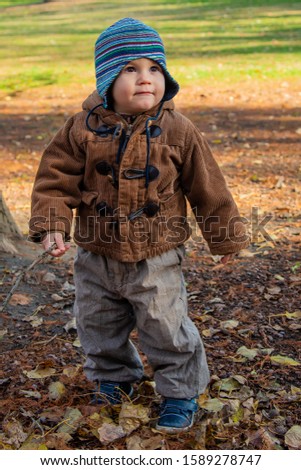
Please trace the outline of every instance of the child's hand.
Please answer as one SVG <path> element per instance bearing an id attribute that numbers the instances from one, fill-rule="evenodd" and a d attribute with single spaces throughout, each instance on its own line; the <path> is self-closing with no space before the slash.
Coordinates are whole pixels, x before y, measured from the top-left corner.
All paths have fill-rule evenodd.
<path id="1" fill-rule="evenodd" d="M 51 255 L 55 257 L 59 257 L 63 255 L 70 247 L 70 243 L 65 243 L 63 237 L 62 233 L 58 232 L 52 232 L 54 233 L 50 233 L 43 239 L 42 244 L 45 251 L 48 250 L 53 243 L 56 243 L 57 247 L 53 249 L 50 253 Z"/>
<path id="2" fill-rule="evenodd" d="M 231 261 L 233 260 L 234 256 L 234 254 L 230 254 L 223 256 L 220 261 L 222 262 L 220 263 L 226 264 Z"/>

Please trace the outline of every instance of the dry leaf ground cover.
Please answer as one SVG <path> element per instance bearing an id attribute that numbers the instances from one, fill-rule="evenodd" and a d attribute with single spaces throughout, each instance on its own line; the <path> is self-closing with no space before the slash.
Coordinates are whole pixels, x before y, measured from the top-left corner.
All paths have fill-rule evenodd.
<path id="1" fill-rule="evenodd" d="M 300 200 L 300 179 L 301 91 L 299 75 L 294 73 L 300 65 L 288 49 L 297 52 L 299 28 L 281 29 L 283 8 L 275 1 L 268 14 L 258 16 L 257 21 L 249 22 L 239 9 L 242 2 L 225 2 L 225 18 L 207 2 L 202 2 L 203 31 L 199 27 L 199 6 L 194 4 L 188 8 L 171 1 L 158 3 L 151 17 L 155 27 L 165 27 L 164 34 L 180 43 L 181 35 L 193 43 L 184 44 L 178 64 L 175 57 L 173 70 L 186 78 L 175 104 L 205 133 L 252 235 L 252 245 L 229 265 L 223 266 L 213 259 L 196 229 L 186 246 L 187 254 L 183 267 L 187 285 L 190 313 L 204 340 L 212 376 L 209 388 L 199 399 L 200 409 L 193 429 L 176 437 L 165 435 L 153 430 L 161 399 L 155 393 L 152 371 L 145 358 L 145 378 L 135 389 L 135 395 L 121 407 L 96 407 L 91 400 L 93 385 L 85 379 L 81 368 L 85 357 L 78 341 L 72 314 L 74 294 L 72 265 L 75 247 L 62 259 L 44 261 L 27 274 L 4 312 L 0 313 L 0 421 L 0 449 L 301 449 L 301 365 L 300 342 L 301 318 L 300 295 L 301 273 L 300 236 L 301 231 Z M 11 73 L 10 91 L 1 93 L 0 182 L 7 204 L 22 230 L 26 235 L 32 184 L 42 150 L 67 117 L 80 109 L 80 104 L 93 87 L 87 56 L 87 43 L 72 35 L 79 42 L 68 59 L 83 68 L 85 86 L 78 80 L 75 87 L 64 85 L 63 80 L 38 88 L 39 77 L 26 69 L 31 66 L 29 55 L 22 58 L 22 72 L 33 82 L 16 90 L 20 77 Z M 26 16 L 11 9 L 7 29 L 18 14 L 24 27 L 41 35 L 41 29 L 64 25 L 66 35 L 74 22 L 67 15 L 66 2 L 51 2 L 25 10 Z M 1 301 L 13 286 L 17 275 L 41 253 L 40 248 L 25 241 L 17 244 L 18 255 L 0 253 L 1 275 Z M 96 1 L 74 0 L 70 9 L 76 16 L 76 27 L 84 36 L 88 17 L 97 13 Z M 204 49 L 196 52 L 206 56 L 196 76 L 191 75 L 195 44 Z M 264 64 L 265 48 L 278 49 L 284 57 Z M 244 43 L 247 58 L 236 49 L 231 55 L 233 43 L 245 35 L 249 23 L 250 29 Z M 49 66 L 45 53 L 48 44 L 38 41 L 37 46 L 42 69 Z M 25 39 L 20 25 L 20 42 L 10 50 L 18 57 L 18 48 L 30 47 L 30 34 Z M 187 18 L 187 30 L 178 29 L 174 16 L 180 12 Z M 53 54 L 65 53 L 58 35 L 53 40 Z M 293 4 L 285 20 L 295 20 L 298 4 Z M 14 57 L 8 57 L 5 66 L 15 69 Z M 63 75 L 62 64 L 57 56 L 57 70 Z M 224 48 L 219 58 L 214 58 L 221 43 Z M 50 21 L 39 22 L 39 11 Z M 219 18 L 224 18 L 223 29 L 218 28 Z M 32 14 L 36 26 L 31 30 L 32 21 L 28 13 Z M 132 339 L 138 345 L 137 334 L 133 332 Z M 105 10 L 110 21 L 113 10 Z M 179 64 L 185 58 L 187 69 Z M 66 45 L 70 38 L 63 36 Z M 253 3 L 259 8 L 262 2 Z"/>
<path id="2" fill-rule="evenodd" d="M 137 385 L 133 399 L 121 408 L 101 408 L 91 403 L 91 385 L 82 373 L 83 352 L 78 342 L 72 318 L 73 297 L 72 264 L 75 246 L 65 258 L 43 262 L 28 274 L 1 317 L 1 447 L 7 449 L 24 448 L 75 449 L 107 448 L 112 449 L 255 449 L 300 448 L 301 400 L 300 338 L 301 320 L 300 297 L 301 274 L 300 263 L 300 168 L 298 151 L 300 126 L 300 93 L 296 82 L 245 84 L 238 89 L 227 85 L 217 87 L 213 85 L 183 90 L 176 104 L 205 132 L 252 234 L 252 245 L 229 265 L 222 266 L 213 260 L 197 232 L 187 244 L 187 255 L 184 265 L 191 314 L 205 342 L 212 378 L 208 391 L 200 399 L 201 410 L 191 431 L 175 437 L 158 434 L 153 427 L 161 399 L 155 393 L 151 370 L 145 358 L 145 380 Z M 5 134 L 1 135 L 2 185 L 9 207 L 20 225 L 26 231 L 25 221 L 28 217 L 29 194 L 40 153 L 52 134 L 77 107 L 86 90 L 71 94 L 61 88 L 36 89 L 35 113 L 31 112 L 31 94 L 24 93 L 3 101 Z M 1 254 L 1 280 L 2 300 L 11 288 L 17 274 L 41 252 L 40 248 L 25 242 L 18 245 L 19 255 Z M 138 344 L 135 331 L 132 339 Z"/>

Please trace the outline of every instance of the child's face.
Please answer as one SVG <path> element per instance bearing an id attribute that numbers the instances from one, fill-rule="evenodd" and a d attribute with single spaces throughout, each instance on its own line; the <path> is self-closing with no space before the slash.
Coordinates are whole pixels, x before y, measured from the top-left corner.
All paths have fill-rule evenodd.
<path id="1" fill-rule="evenodd" d="M 149 59 L 143 58 L 129 62 L 120 73 L 114 83 L 112 91 L 115 111 L 121 114 L 135 115 L 148 110 L 157 105 L 163 98 L 165 91 L 165 80 L 163 72 L 159 64 Z"/>

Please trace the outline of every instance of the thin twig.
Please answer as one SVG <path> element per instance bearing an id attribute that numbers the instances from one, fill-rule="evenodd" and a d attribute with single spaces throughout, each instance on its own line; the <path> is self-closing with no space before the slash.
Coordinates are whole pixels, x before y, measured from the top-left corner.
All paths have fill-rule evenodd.
<path id="1" fill-rule="evenodd" d="M 44 437 L 45 433 L 43 428 L 39 421 L 39 420 L 34 419 L 33 417 L 29 415 L 23 407 L 20 407 L 20 409 L 24 415 L 25 416 L 29 416 L 29 417 L 32 421 L 34 426 L 38 427 L 41 432 L 42 436 L 40 437 Z"/>
<path id="2" fill-rule="evenodd" d="M 18 275 L 13 286 L 3 302 L 2 306 L 0 309 L 1 312 L 4 312 L 12 296 L 17 289 L 20 283 L 26 274 L 45 258 L 46 258 L 51 251 L 55 248 L 56 248 L 56 243 L 53 243 L 49 248 L 40 255 L 39 255 L 37 259 L 33 262 L 26 268 L 21 270 L 21 271 Z"/>
<path id="3" fill-rule="evenodd" d="M 55 335 L 49 339 L 41 341 L 36 341 L 38 342 L 33 343 L 33 345 L 42 345 L 42 344 L 44 345 L 48 344 L 52 341 L 57 338 L 58 335 L 57 334 Z"/>

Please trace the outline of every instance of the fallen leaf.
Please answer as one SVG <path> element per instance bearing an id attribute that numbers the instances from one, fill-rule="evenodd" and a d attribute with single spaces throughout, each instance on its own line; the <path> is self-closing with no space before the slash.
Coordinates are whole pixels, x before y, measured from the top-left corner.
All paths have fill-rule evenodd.
<path id="1" fill-rule="evenodd" d="M 32 319 L 31 323 L 30 321 L 32 327 L 36 328 L 37 327 L 43 324 L 43 318 L 39 317 L 35 317 L 37 318 Z"/>
<path id="2" fill-rule="evenodd" d="M 44 310 L 46 310 L 44 309 L 48 306 L 44 305 L 40 305 L 34 310 L 33 315 L 37 315 L 38 313 Z"/>
<path id="3" fill-rule="evenodd" d="M 228 320 L 220 322 L 220 327 L 224 329 L 232 329 L 236 328 L 239 324 L 240 323 L 236 320 Z"/>
<path id="4" fill-rule="evenodd" d="M 291 390 L 292 394 L 301 394 L 301 388 L 297 387 L 293 385 L 291 385 Z"/>
<path id="5" fill-rule="evenodd" d="M 299 268 L 300 270 L 301 264 L 298 260 L 297 264 L 296 262 L 293 267 L 291 267 L 292 272 L 295 273 Z"/>
<path id="6" fill-rule="evenodd" d="M 119 439 L 126 436 L 126 431 L 119 425 L 114 424 L 116 423 L 104 423 L 98 430 L 98 437 L 100 441 L 103 445 L 106 445 Z"/>
<path id="7" fill-rule="evenodd" d="M 219 329 L 210 328 L 208 329 L 201 330 L 202 337 L 203 336 L 207 338 L 210 338 L 220 331 Z"/>
<path id="8" fill-rule="evenodd" d="M 274 348 L 259 348 L 258 350 L 261 355 L 271 355 L 271 354 L 274 350 Z"/>
<path id="9" fill-rule="evenodd" d="M 64 297 L 61 296 L 55 293 L 51 295 L 52 300 L 54 300 L 56 302 L 63 300 L 64 300 Z"/>
<path id="10" fill-rule="evenodd" d="M 149 395 L 157 394 L 156 389 L 156 383 L 153 381 L 145 380 L 139 385 L 138 389 L 138 393 L 144 395 L 148 396 Z"/>
<path id="11" fill-rule="evenodd" d="M 273 286 L 275 287 L 267 288 L 267 292 L 271 295 L 276 295 L 280 293 L 281 292 L 281 288 L 278 286 Z"/>
<path id="12" fill-rule="evenodd" d="M 23 371 L 24 375 L 31 379 L 43 379 L 43 378 L 55 375 L 56 371 L 54 368 L 48 367 L 41 367 L 38 365 L 34 370 L 28 371 Z"/>
<path id="13" fill-rule="evenodd" d="M 74 378 L 79 372 L 80 371 L 82 366 L 80 365 L 76 365 L 78 366 L 69 366 L 63 369 L 63 375 L 65 375 L 70 378 Z"/>
<path id="14" fill-rule="evenodd" d="M 279 439 L 278 439 L 271 433 L 266 429 L 265 428 L 261 428 L 249 434 L 248 441 L 249 442 L 257 449 L 266 450 L 275 450 L 280 449 L 279 443 Z"/>
<path id="15" fill-rule="evenodd" d="M 218 297 L 216 297 L 208 301 L 209 304 L 213 304 L 218 303 L 222 304 L 224 303 L 222 299 Z"/>
<path id="16" fill-rule="evenodd" d="M 198 321 L 206 322 L 207 321 L 213 322 L 213 320 L 214 320 L 212 315 L 204 314 L 202 315 L 198 315 L 197 317 Z"/>
<path id="17" fill-rule="evenodd" d="M 149 409 L 141 405 L 133 405 L 132 403 L 124 402 L 122 405 L 121 410 L 119 416 L 119 423 L 125 431 L 127 435 L 129 434 L 143 424 L 147 424 L 150 420 L 149 415 Z"/>
<path id="18" fill-rule="evenodd" d="M 294 285 L 300 285 L 301 283 L 301 276 L 293 275 L 289 277 L 289 279 L 292 283 Z"/>
<path id="19" fill-rule="evenodd" d="M 72 344 L 73 344 L 74 347 L 76 347 L 80 348 L 81 346 L 80 340 L 79 337 L 77 337 Z"/>
<path id="20" fill-rule="evenodd" d="M 16 293 L 12 295 L 12 296 L 9 303 L 11 305 L 28 305 L 32 300 L 32 298 L 30 296 L 23 294 Z"/>
<path id="21" fill-rule="evenodd" d="M 288 447 L 293 450 L 301 450 L 301 426 L 299 425 L 294 425 L 286 432 L 285 437 L 285 442 Z"/>
<path id="22" fill-rule="evenodd" d="M 213 389 L 217 389 L 221 391 L 229 392 L 231 393 L 232 391 L 240 389 L 242 385 L 246 382 L 246 379 L 241 376 L 238 375 L 234 376 L 219 380 L 215 382 L 212 386 Z"/>
<path id="23" fill-rule="evenodd" d="M 22 396 L 26 396 L 24 397 L 30 398 L 41 399 L 41 393 L 37 391 L 27 390 L 20 390 L 19 393 Z"/>
<path id="24" fill-rule="evenodd" d="M 67 322 L 64 327 L 64 328 L 67 333 L 71 331 L 72 330 L 76 330 L 77 328 L 76 324 L 76 320 L 77 319 L 73 318 Z"/>
<path id="25" fill-rule="evenodd" d="M 245 346 L 241 346 L 236 352 L 238 354 L 246 358 L 246 359 L 253 360 L 258 354 L 258 350 L 256 349 L 249 349 Z"/>
<path id="26" fill-rule="evenodd" d="M 271 325 L 272 328 L 277 331 L 283 331 L 283 327 L 279 326 L 281 325 L 276 324 L 275 325 Z"/>
<path id="27" fill-rule="evenodd" d="M 291 313 L 286 311 L 285 313 L 277 314 L 273 314 L 269 316 L 272 317 L 285 317 L 289 319 L 296 319 L 301 318 L 301 311 L 296 311 Z"/>
<path id="28" fill-rule="evenodd" d="M 58 381 L 50 384 L 48 388 L 48 394 L 50 399 L 52 400 L 56 400 L 61 398 L 66 392 L 66 388 L 64 384 L 59 381 Z"/>
<path id="29" fill-rule="evenodd" d="M 134 436 L 129 436 L 126 440 L 127 451 L 128 450 L 143 450 L 142 442 L 143 442 L 141 438 L 137 435 L 132 435 Z"/>
<path id="30" fill-rule="evenodd" d="M 241 405 L 241 403 L 239 399 L 234 399 L 236 400 L 229 400 L 230 409 L 232 413 L 231 415 L 231 419 L 234 424 L 236 424 L 240 422 L 244 417 L 244 410 Z"/>
<path id="31" fill-rule="evenodd" d="M 205 450 L 206 448 L 207 428 L 208 424 L 207 419 L 203 419 L 195 428 L 195 443 L 193 447 L 194 449 L 199 450 Z"/>
<path id="32" fill-rule="evenodd" d="M 285 312 L 285 316 L 290 319 L 292 318 L 297 319 L 301 318 L 301 311 L 296 311 L 291 313 L 289 312 Z"/>
<path id="33" fill-rule="evenodd" d="M 11 421 L 4 421 L 3 425 L 3 429 L 5 433 L 8 438 L 5 442 L 11 445 L 16 449 L 19 449 L 20 445 L 25 441 L 28 436 L 28 434 L 24 431 L 21 423 L 16 419 L 12 419 Z"/>
<path id="34" fill-rule="evenodd" d="M 54 282 L 57 278 L 57 277 L 54 273 L 48 272 L 43 276 L 42 281 L 42 282 L 49 283 L 50 283 Z"/>
<path id="35" fill-rule="evenodd" d="M 256 253 L 254 252 L 252 252 L 247 249 L 245 249 L 241 250 L 238 254 L 238 258 L 254 258 L 252 257 L 256 256 Z"/>
<path id="36" fill-rule="evenodd" d="M 214 413 L 221 411 L 225 405 L 225 403 L 219 399 L 217 398 L 212 398 L 214 399 L 209 399 L 198 406 L 210 412 L 216 412 Z"/>
<path id="37" fill-rule="evenodd" d="M 39 417 L 39 418 L 42 423 L 47 423 L 52 425 L 50 426 L 55 426 L 55 430 L 60 425 L 61 425 L 63 421 L 64 411 L 61 407 L 51 407 L 53 408 L 46 409 L 41 411 Z"/>
<path id="38" fill-rule="evenodd" d="M 4 336 L 8 333 L 8 330 L 7 329 L 4 329 L 0 330 L 0 341 L 2 340 Z"/>
<path id="39" fill-rule="evenodd" d="M 20 448 L 20 450 L 48 450 L 48 447 L 45 445 L 46 444 L 41 442 L 41 435 L 31 434 L 23 443 Z"/>
<path id="40" fill-rule="evenodd" d="M 293 323 L 291 323 L 288 327 L 288 329 L 293 330 L 300 330 L 301 328 L 301 324 Z"/>
<path id="41" fill-rule="evenodd" d="M 57 433 L 64 433 L 71 434 L 71 435 L 76 432 L 77 428 L 79 427 L 80 421 L 83 417 L 81 412 L 78 409 L 74 408 L 67 408 L 66 412 L 63 419 L 63 423 L 58 427 Z"/>
<path id="42" fill-rule="evenodd" d="M 243 385 L 240 389 L 236 389 L 229 391 L 220 391 L 218 395 L 222 398 L 229 398 L 233 399 L 236 398 L 243 402 L 244 401 L 253 396 L 254 394 L 253 390 L 249 387 L 245 385 Z"/>
<path id="43" fill-rule="evenodd" d="M 72 436 L 69 434 L 65 432 L 58 432 L 49 435 L 48 434 L 46 439 L 45 444 L 49 449 L 60 450 L 67 450 L 71 448 L 67 445 L 69 443 L 68 442 L 72 440 Z"/>
<path id="44" fill-rule="evenodd" d="M 63 284 L 62 289 L 64 291 L 71 292 L 75 291 L 75 286 L 72 284 L 71 284 L 67 281 Z"/>
<path id="45" fill-rule="evenodd" d="M 137 435 L 135 435 L 127 437 L 126 442 L 127 450 L 162 450 L 166 449 L 166 445 L 165 441 L 162 437 L 161 435 L 157 435 L 148 439 L 143 439 Z"/>
<path id="46" fill-rule="evenodd" d="M 253 400 L 255 399 L 252 397 L 250 397 L 242 403 L 242 406 L 252 411 L 256 411 L 258 404 L 258 402 Z"/>
<path id="47" fill-rule="evenodd" d="M 144 451 L 145 450 L 165 450 L 166 448 L 166 443 L 165 439 L 162 438 L 162 436 L 158 435 L 145 440 L 144 439 L 142 443 Z"/>
<path id="48" fill-rule="evenodd" d="M 42 317 L 38 317 L 35 315 L 30 315 L 32 316 L 25 317 L 24 316 L 23 321 L 28 322 L 30 322 L 33 327 L 37 327 L 39 326 L 43 323 L 43 319 Z"/>
<path id="49" fill-rule="evenodd" d="M 297 366 L 301 365 L 300 362 L 297 361 L 287 356 L 275 355 L 276 356 L 271 356 L 270 359 L 272 363 L 277 364 L 288 366 Z"/>
<path id="50" fill-rule="evenodd" d="M 108 409 L 107 411 L 105 408 L 101 408 L 101 413 L 96 413 L 96 412 L 91 415 L 86 419 L 86 423 L 88 424 L 90 431 L 96 438 L 100 438 L 99 437 L 98 429 L 105 423 L 113 423 L 113 419 L 109 417 Z"/>

